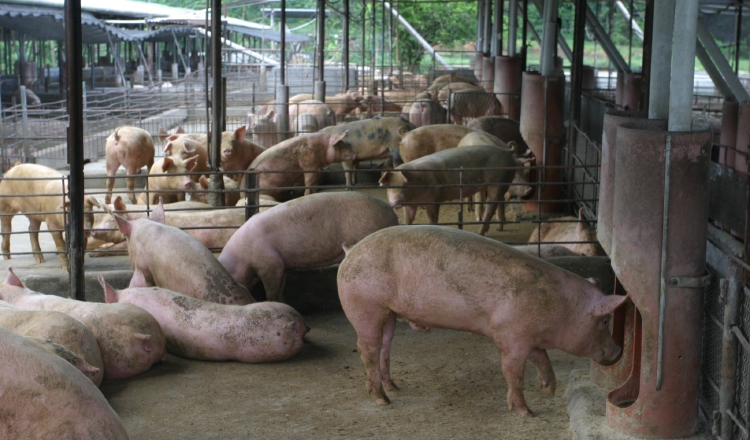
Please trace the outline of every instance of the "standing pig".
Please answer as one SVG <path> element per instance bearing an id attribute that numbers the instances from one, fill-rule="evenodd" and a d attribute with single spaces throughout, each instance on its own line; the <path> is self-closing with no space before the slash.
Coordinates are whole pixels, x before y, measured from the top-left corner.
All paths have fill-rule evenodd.
<path id="1" fill-rule="evenodd" d="M 337 278 L 339 295 L 345 314 L 356 330 L 360 354 L 367 371 L 367 391 L 381 406 L 390 402 L 384 391 L 396 389 L 389 370 L 391 345 L 397 316 L 403 317 L 417 329 L 442 328 L 466 331 L 491 337 L 500 352 L 502 369 L 508 385 L 508 408 L 523 417 L 532 416 L 523 395 L 525 361 L 530 360 L 538 370 L 538 384 L 546 394 L 554 396 L 556 381 L 546 349 L 559 349 L 577 356 L 588 357 L 603 365 L 612 365 L 623 351 L 614 343 L 609 330 L 609 315 L 626 300 L 626 296 L 606 296 L 594 285 L 583 278 L 493 240 L 455 229 L 436 226 L 397 226 L 373 233 L 349 249 L 339 269 Z"/>
<path id="2" fill-rule="evenodd" d="M 246 130 L 245 126 L 241 126 L 234 131 L 226 131 L 222 133 L 221 142 L 221 166 L 224 171 L 242 171 L 246 170 L 253 160 L 265 150 L 265 148 L 246 139 Z"/>
<path id="3" fill-rule="evenodd" d="M 99 387 L 103 377 L 104 371 L 101 353 L 96 337 L 86 325 L 64 313 L 52 311 L 33 311 L 21 310 L 4 301 L 0 301 L 0 327 L 1 327 L 23 336 L 49 340 L 65 347 L 91 366 L 99 370 L 89 376 L 93 383 Z"/>
<path id="4" fill-rule="evenodd" d="M 276 113 L 272 111 L 267 114 L 262 115 L 260 114 L 253 116 L 249 116 L 251 120 L 248 128 L 253 133 L 253 142 L 265 148 L 268 148 L 278 143 L 278 129 L 274 118 Z"/>
<path id="5" fill-rule="evenodd" d="M 198 157 L 195 166 L 191 171 L 195 172 L 204 173 L 211 171 L 207 164 L 207 136 L 204 134 L 193 134 L 188 133 L 184 134 L 170 136 L 164 146 L 163 153 L 165 157 L 177 158 L 184 161 L 196 156 Z M 193 180 L 197 180 L 197 175 L 191 176 Z"/>
<path id="6" fill-rule="evenodd" d="M 311 187 L 319 184 L 322 178 L 317 171 L 328 166 L 332 163 L 337 162 L 354 160 L 356 156 L 342 140 L 348 132 L 338 133 L 316 133 L 297 136 L 280 143 L 270 148 L 259 155 L 250 166 L 260 172 L 259 181 L 259 188 L 265 189 L 260 194 L 268 195 L 281 202 L 292 199 L 291 190 L 274 190 L 274 188 L 299 186 L 303 184 L 307 187 L 304 192 L 305 196 L 317 191 Z"/>
<path id="7" fill-rule="evenodd" d="M 128 248 L 131 266 L 134 272 L 129 287 L 147 287 L 158 286 L 196 298 L 217 303 L 242 305 L 256 302 L 247 289 L 235 281 L 209 250 L 194 238 L 177 228 L 147 219 L 128 221 L 119 216 L 115 216 L 119 230 L 128 238 Z M 157 207 L 152 216 L 163 222 L 163 210 Z"/>
<path id="8" fill-rule="evenodd" d="M 128 436 L 118 416 L 96 386 L 67 361 L 33 344 L 29 344 L 28 339 L 4 329 L 0 329 L 0 398 L 0 412 L 3 416 L 3 422 L 0 426 L 0 438 L 11 439 L 38 439 L 127 440 Z"/>
<path id="9" fill-rule="evenodd" d="M 569 249 L 559 245 L 542 244 L 540 245 L 514 245 L 513 248 L 534 256 L 542 258 L 569 256 L 574 256 L 575 254 Z"/>
<path id="10" fill-rule="evenodd" d="M 128 175 L 134 175 L 145 165 L 149 171 L 154 162 L 155 149 L 152 138 L 148 132 L 139 128 L 130 126 L 119 127 L 107 138 L 105 148 L 107 177 L 107 191 L 104 203 L 110 203 L 112 191 L 114 184 L 114 177 L 120 166 L 124 167 Z M 136 198 L 134 185 L 135 179 L 127 176 L 126 181 L 129 194 L 132 203 L 136 203 Z"/>
<path id="11" fill-rule="evenodd" d="M 81 301 L 44 294 L 27 289 L 9 267 L 7 279 L 0 286 L 0 298 L 21 309 L 28 310 L 38 310 L 62 312 L 80 321 L 90 328 L 97 340 L 101 354 L 104 367 L 104 377 L 110 379 L 128 378 L 147 371 L 152 365 L 165 359 L 165 340 L 164 335 L 158 323 L 150 314 L 139 308 L 129 305 L 111 305 Z"/>
<path id="12" fill-rule="evenodd" d="M 296 104 L 290 104 L 289 109 L 289 121 L 293 122 L 292 127 L 298 132 L 299 128 L 296 123 L 297 115 L 308 114 L 314 115 L 317 122 L 318 127 L 326 127 L 335 124 L 336 120 L 336 116 L 330 106 L 320 101 L 309 99 Z"/>
<path id="13" fill-rule="evenodd" d="M 265 288 L 267 298 L 272 301 L 281 301 L 284 289 L 284 273 L 285 269 L 323 267 L 340 262 L 344 256 L 340 243 L 355 243 L 374 231 L 398 224 L 398 218 L 385 202 L 372 196 L 356 192 L 336 192 L 315 194 L 281 204 L 252 217 L 232 236 L 219 257 L 219 261 L 239 283 L 251 289 L 259 277 Z"/>
<path id="14" fill-rule="evenodd" d="M 390 151 L 398 148 L 400 142 L 406 134 L 417 127 L 400 117 L 378 117 L 325 128 L 322 132 L 331 134 L 346 133 L 342 140 L 356 155 L 356 160 L 342 161 L 342 166 L 345 171 L 352 170 L 354 172 L 346 172 L 346 185 L 350 186 L 356 183 L 356 171 L 361 161 L 371 159 L 385 159 L 391 157 Z"/>
<path id="15" fill-rule="evenodd" d="M 0 183 L 0 213 L 5 214 L 0 219 L 2 227 L 2 250 L 4 259 L 10 259 L 10 237 L 13 215 L 20 212 L 25 214 L 29 221 L 29 228 L 31 245 L 36 263 L 45 263 L 39 243 L 38 234 L 42 222 L 46 222 L 56 246 L 61 267 L 67 272 L 69 264 L 63 234 L 65 225 L 64 210 L 68 203 L 67 190 L 62 174 L 46 166 L 33 164 L 17 164 L 6 173 Z"/>
<path id="16" fill-rule="evenodd" d="M 430 99 L 419 99 L 413 104 L 411 106 L 408 112 L 410 121 L 417 127 L 428 125 L 443 124 L 446 122 L 446 111 L 437 102 Z"/>
<path id="17" fill-rule="evenodd" d="M 148 179 L 148 185 L 141 194 L 138 199 L 137 203 L 141 205 L 149 204 L 154 206 L 161 198 L 167 203 L 172 203 L 185 200 L 185 191 L 193 188 L 193 181 L 189 175 L 184 174 L 191 171 L 196 167 L 199 156 L 196 155 L 184 161 L 176 157 L 165 157 L 154 163 L 150 171 Z"/>
<path id="18" fill-rule="evenodd" d="M 118 291 L 107 284 L 99 273 L 99 280 L 105 291 L 106 303 L 126 303 L 140 307 L 152 314 L 160 324 L 166 335 L 168 352 L 184 358 L 201 360 L 218 361 L 230 360 L 251 363 L 282 361 L 292 357 L 302 348 L 304 336 L 309 329 L 305 324 L 302 316 L 291 307 L 283 303 L 264 302 L 241 306 L 217 304 L 190 297 L 160 287 L 148 287 L 130 288 Z"/>
<path id="19" fill-rule="evenodd" d="M 493 135 L 506 143 L 515 142 L 518 147 L 518 156 L 525 156 L 529 150 L 528 146 L 520 132 L 520 122 L 500 116 L 483 116 L 470 121 L 467 125 L 467 127 L 486 132 Z"/>
<path id="20" fill-rule="evenodd" d="M 537 227 L 532 233 L 529 239 L 529 243 L 556 243 L 569 249 L 576 255 L 591 256 L 601 256 L 605 255 L 603 250 L 596 237 L 596 230 L 592 228 L 587 224 L 583 214 L 583 207 L 579 211 L 578 219 L 570 215 L 556 219 L 561 221 L 556 222 L 542 223 L 541 228 Z"/>
<path id="21" fill-rule="evenodd" d="M 451 93 L 450 98 L 450 108 L 446 103 L 445 107 L 448 108 L 450 117 L 455 124 L 462 125 L 465 119 L 470 118 L 478 118 L 483 116 L 496 115 L 500 115 L 502 112 L 501 104 L 496 98 L 494 94 L 488 93 L 482 90 L 461 90 Z"/>
<path id="22" fill-rule="evenodd" d="M 417 128 L 406 133 L 399 144 L 398 152 L 404 164 L 421 157 L 440 151 L 457 147 L 460 141 L 468 134 L 477 131 L 467 127 L 451 124 L 437 124 Z M 393 163 L 398 166 L 401 163 Z"/>
<path id="23" fill-rule="evenodd" d="M 516 173 L 517 164 L 513 154 L 514 150 L 493 145 L 481 145 L 456 148 L 438 152 L 399 166 L 395 170 L 384 172 L 380 180 L 381 186 L 387 186 L 387 195 L 393 209 L 404 207 L 407 224 L 412 224 L 419 204 L 424 205 L 430 222 L 435 225 L 438 221 L 439 207 L 438 202 L 449 201 L 471 196 L 480 191 L 486 191 L 487 197 L 479 235 L 484 235 L 489 227 L 489 223 L 496 210 L 500 219 L 504 219 L 504 206 L 500 201 L 512 182 Z M 461 174 L 457 171 L 433 171 L 445 169 L 457 169 L 461 167 L 467 168 Z M 484 167 L 501 169 L 482 169 Z"/>

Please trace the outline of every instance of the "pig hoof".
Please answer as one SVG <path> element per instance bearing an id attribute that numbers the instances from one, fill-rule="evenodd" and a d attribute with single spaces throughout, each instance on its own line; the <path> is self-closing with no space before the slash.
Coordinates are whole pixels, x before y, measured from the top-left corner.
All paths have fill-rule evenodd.
<path id="1" fill-rule="evenodd" d="M 9 255 L 3 255 L 3 257 L 6 261 L 7 260 L 11 259 L 11 256 Z"/>
<path id="2" fill-rule="evenodd" d="M 43 256 L 41 255 L 35 255 L 34 257 L 37 263 L 41 264 L 45 262 Z"/>
<path id="3" fill-rule="evenodd" d="M 545 394 L 551 397 L 554 397 L 555 393 L 556 385 L 554 381 L 547 381 L 539 379 L 539 386 L 541 391 Z"/>
<path id="4" fill-rule="evenodd" d="M 387 381 L 384 381 L 383 385 L 385 389 L 385 390 L 390 391 L 398 390 L 398 388 L 395 383 L 391 380 Z"/>
<path id="5" fill-rule="evenodd" d="M 386 396 L 385 395 L 381 398 L 375 398 L 375 401 L 377 405 L 387 405 L 390 403 L 390 399 Z"/>
<path id="6" fill-rule="evenodd" d="M 516 412 L 520 417 L 524 418 L 533 417 L 533 413 L 527 408 L 518 408 L 517 407 Z"/>
<path id="7" fill-rule="evenodd" d="M 503 231 L 504 229 L 503 225 L 498 225 L 496 230 L 499 231 Z"/>

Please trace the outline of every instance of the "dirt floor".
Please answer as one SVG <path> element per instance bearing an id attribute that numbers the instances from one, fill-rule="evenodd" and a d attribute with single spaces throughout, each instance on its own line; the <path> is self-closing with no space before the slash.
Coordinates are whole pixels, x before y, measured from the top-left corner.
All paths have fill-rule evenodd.
<path id="1" fill-rule="evenodd" d="M 506 403 L 507 387 L 501 372 L 498 353 L 489 338 L 462 332 L 434 329 L 426 334 L 415 332 L 404 322 L 398 323 L 392 351 L 392 375 L 400 390 L 388 393 L 393 403 L 385 407 L 377 406 L 365 392 L 365 372 L 356 349 L 356 334 L 341 310 L 304 316 L 311 329 L 301 352 L 289 361 L 272 364 L 219 363 L 192 361 L 172 356 L 146 373 L 127 380 L 105 381 L 101 388 L 133 439 L 257 439 L 274 438 L 297 439 L 349 439 L 370 438 L 393 439 L 570 439 L 564 394 L 570 370 L 588 367 L 588 360 L 551 350 L 550 355 L 558 380 L 556 397 L 544 396 L 536 387 L 536 370 L 527 365 L 525 398 L 535 417 L 525 420 L 508 411 Z"/>

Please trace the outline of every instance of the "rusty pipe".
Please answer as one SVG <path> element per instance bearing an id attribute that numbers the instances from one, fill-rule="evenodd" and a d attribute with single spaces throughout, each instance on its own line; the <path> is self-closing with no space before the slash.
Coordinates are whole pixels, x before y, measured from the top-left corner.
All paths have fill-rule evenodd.
<path id="1" fill-rule="evenodd" d="M 672 141 L 671 135 L 666 135 L 665 168 L 664 204 L 663 213 L 661 269 L 660 282 L 659 304 L 658 327 L 657 364 L 656 391 L 660 391 L 663 383 L 663 365 L 664 343 L 664 335 L 666 304 L 667 276 L 667 252 L 669 209 L 669 200 L 670 178 L 671 163 Z"/>

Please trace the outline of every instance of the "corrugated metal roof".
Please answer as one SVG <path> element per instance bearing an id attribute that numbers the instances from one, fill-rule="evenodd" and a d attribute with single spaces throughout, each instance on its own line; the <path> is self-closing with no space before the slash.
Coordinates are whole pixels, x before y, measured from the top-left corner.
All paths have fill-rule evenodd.
<path id="1" fill-rule="evenodd" d="M 222 22 L 224 22 L 228 30 L 250 36 L 276 42 L 280 42 L 280 31 L 272 29 L 270 26 L 246 21 L 230 17 L 222 17 Z M 145 20 L 148 24 L 168 24 L 201 26 L 205 26 L 205 10 L 203 11 L 194 11 L 188 13 Z M 287 43 L 306 42 L 311 40 L 310 36 L 286 32 L 286 39 Z"/>
<path id="2" fill-rule="evenodd" d="M 88 12 L 94 14 L 108 15 L 112 19 L 114 16 L 136 18 L 148 18 L 159 17 L 190 12 L 193 10 L 188 9 L 171 7 L 159 4 L 128 0 L 81 0 L 81 7 L 83 12 Z M 28 7 L 64 8 L 64 0 L 2 0 L 2 4 L 10 4 Z"/>

